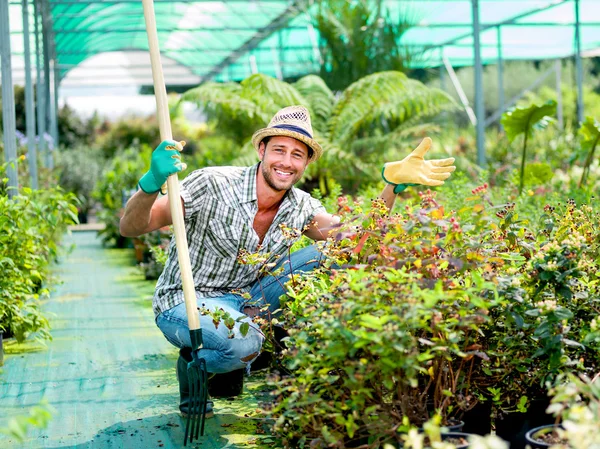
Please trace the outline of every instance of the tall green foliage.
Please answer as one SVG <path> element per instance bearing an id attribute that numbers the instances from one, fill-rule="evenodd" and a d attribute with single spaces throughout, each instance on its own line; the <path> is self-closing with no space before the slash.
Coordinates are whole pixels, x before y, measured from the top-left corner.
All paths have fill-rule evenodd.
<path id="1" fill-rule="evenodd" d="M 413 25 L 408 17 L 392 18 L 389 12 L 382 6 L 382 0 L 363 0 L 351 2 L 344 0 L 319 1 L 317 12 L 312 19 L 320 35 L 321 68 L 320 75 L 334 91 L 341 91 L 363 77 L 380 71 L 393 70 L 404 72 L 411 58 L 409 51 L 400 44 L 401 37 Z"/>
<path id="2" fill-rule="evenodd" d="M 384 158 L 386 150 L 397 148 L 404 133 L 408 132 L 417 125 L 421 126 L 426 119 L 446 110 L 454 108 L 455 104 L 448 95 L 437 89 L 429 88 L 398 71 L 388 71 L 367 76 L 349 86 L 345 91 L 336 96 L 322 79 L 315 75 L 306 76 L 292 84 L 261 74 L 253 75 L 239 83 L 206 83 L 183 93 L 181 100 L 192 102 L 208 111 L 212 118 L 216 119 L 222 132 L 232 134 L 240 144 L 246 143 L 237 163 L 246 163 L 256 157 L 249 140 L 254 131 L 265 126 L 279 109 L 293 104 L 305 106 L 309 109 L 316 138 L 324 148 L 324 156 L 315 164 L 309 166 L 308 176 L 318 179 L 322 192 L 327 192 L 328 180 L 335 178 L 347 188 L 356 188 L 360 179 L 364 182 L 375 177 Z"/>
<path id="3" fill-rule="evenodd" d="M 501 122 L 506 132 L 508 139 L 512 142 L 522 133 L 524 136 L 520 172 L 519 194 L 523 191 L 525 164 L 528 139 L 532 134 L 535 128 L 546 128 L 552 119 L 551 116 L 556 115 L 556 102 L 551 101 L 541 106 L 534 104 L 528 107 L 518 107 L 503 114 Z"/>

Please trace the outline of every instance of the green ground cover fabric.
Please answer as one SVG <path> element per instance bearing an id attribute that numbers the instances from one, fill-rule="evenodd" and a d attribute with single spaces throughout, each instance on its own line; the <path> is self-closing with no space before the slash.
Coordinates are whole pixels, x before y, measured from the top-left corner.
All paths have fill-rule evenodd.
<path id="1" fill-rule="evenodd" d="M 12 342 L 5 343 L 5 364 L 0 370 L 0 428 L 5 427 L 11 417 L 22 415 L 45 399 L 55 410 L 53 418 L 46 430 L 31 429 L 24 444 L 0 434 L 0 448 L 87 448 L 102 449 L 106 448 L 141 449 L 183 447 L 183 433 L 185 422 L 177 412 L 178 395 L 175 367 L 177 352 L 164 338 L 154 323 L 150 300 L 153 284 L 144 280 L 133 265 L 132 250 L 112 250 L 103 248 L 95 232 L 77 232 L 65 238 L 65 245 L 74 244 L 74 250 L 56 265 L 55 274 L 62 282 L 44 306 L 44 310 L 51 313 L 53 339 L 45 347 L 35 342 L 18 345 Z M 259 402 L 268 397 L 260 376 L 246 380 L 244 394 L 235 400 L 215 400 L 216 418 L 207 421 L 207 435 L 188 447 L 207 449 L 269 447 L 271 440 L 264 432 L 265 423 L 257 409 Z"/>

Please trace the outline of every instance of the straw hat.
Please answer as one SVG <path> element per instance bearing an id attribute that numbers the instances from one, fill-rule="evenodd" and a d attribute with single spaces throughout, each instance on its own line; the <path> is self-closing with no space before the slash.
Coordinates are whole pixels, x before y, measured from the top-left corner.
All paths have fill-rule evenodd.
<path id="1" fill-rule="evenodd" d="M 289 106 L 277 112 L 272 119 L 267 127 L 259 130 L 255 132 L 252 138 L 252 143 L 258 152 L 260 143 L 264 138 L 272 136 L 288 136 L 303 142 L 313 150 L 313 155 L 310 161 L 315 161 L 321 157 L 323 151 L 321 146 L 314 140 L 309 111 L 304 106 Z"/>

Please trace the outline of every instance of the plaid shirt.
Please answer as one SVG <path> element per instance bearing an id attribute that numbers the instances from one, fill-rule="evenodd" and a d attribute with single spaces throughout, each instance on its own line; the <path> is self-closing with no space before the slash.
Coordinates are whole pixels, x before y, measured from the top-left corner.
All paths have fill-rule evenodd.
<path id="1" fill-rule="evenodd" d="M 252 253 L 269 253 L 269 263 L 286 253 L 293 240 L 284 237 L 280 224 L 301 230 L 312 221 L 314 216 L 326 211 L 320 202 L 301 190 L 293 188 L 286 194 L 272 223 L 259 248 L 259 238 L 253 228 L 253 221 L 258 208 L 256 186 L 258 164 L 251 167 L 212 167 L 194 171 L 182 181 L 180 190 L 184 205 L 186 232 L 192 270 L 197 297 L 216 297 L 232 291 L 247 292 L 258 278 L 260 265 L 241 264 L 236 258 L 242 249 Z M 174 237 L 170 241 L 169 255 L 165 268 L 158 280 L 153 300 L 153 310 L 157 316 L 164 311 L 184 302 L 180 273 Z"/>

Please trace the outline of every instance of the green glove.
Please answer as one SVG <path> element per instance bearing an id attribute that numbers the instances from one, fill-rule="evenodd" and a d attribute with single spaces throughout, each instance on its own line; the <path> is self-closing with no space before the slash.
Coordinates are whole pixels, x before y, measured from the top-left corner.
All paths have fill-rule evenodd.
<path id="1" fill-rule="evenodd" d="M 182 151 L 185 141 L 177 142 L 173 140 L 164 140 L 152 153 L 150 170 L 145 174 L 141 178 L 138 185 L 145 193 L 152 194 L 162 190 L 163 192 L 167 189 L 163 189 L 168 177 L 173 174 L 185 170 L 186 166 L 181 160 L 181 156 L 179 152 Z"/>

